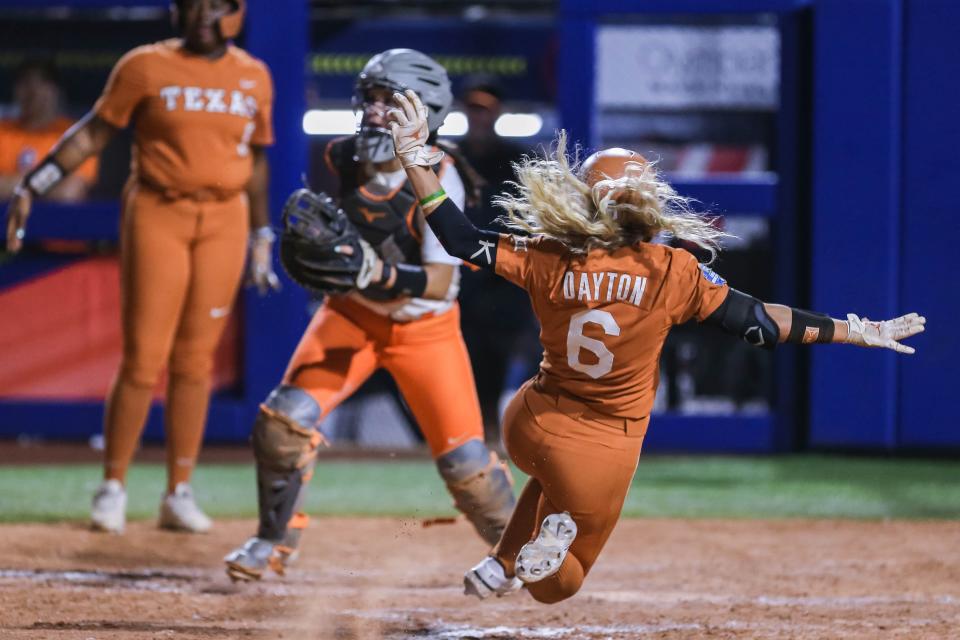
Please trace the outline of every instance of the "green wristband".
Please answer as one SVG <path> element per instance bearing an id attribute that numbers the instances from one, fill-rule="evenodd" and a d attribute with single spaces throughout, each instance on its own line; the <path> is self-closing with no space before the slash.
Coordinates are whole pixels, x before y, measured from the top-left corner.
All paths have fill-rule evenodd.
<path id="1" fill-rule="evenodd" d="M 419 203 L 422 208 L 426 207 L 433 203 L 437 202 L 442 199 L 446 197 L 446 192 L 442 188 L 437 191 L 421 199 Z"/>

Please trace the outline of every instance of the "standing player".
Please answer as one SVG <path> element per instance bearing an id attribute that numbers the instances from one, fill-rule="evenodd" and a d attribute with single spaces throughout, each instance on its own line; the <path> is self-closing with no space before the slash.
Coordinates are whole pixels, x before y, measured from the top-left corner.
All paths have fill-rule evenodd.
<path id="1" fill-rule="evenodd" d="M 715 253 L 721 233 L 695 214 L 641 155 L 622 149 L 609 149 L 590 156 L 577 171 L 565 157 L 565 135 L 561 134 L 553 157 L 524 160 L 516 169 L 520 195 L 503 194 L 498 200 L 510 226 L 533 235 L 529 238 L 477 230 L 447 196 L 430 168 L 441 156 L 426 147 L 425 114 L 414 93 L 395 97 L 400 108 L 389 113 L 397 152 L 423 205 L 429 224 L 449 253 L 494 271 L 527 290 L 540 323 L 544 356 L 539 374 L 518 391 L 504 418 L 505 442 L 513 462 L 530 477 L 502 538 L 489 556 L 465 574 L 466 593 L 483 597 L 511 592 L 524 584 L 538 602 L 555 603 L 576 594 L 617 521 L 638 460 L 657 384 L 658 357 L 669 329 L 692 318 L 718 326 L 756 346 L 771 349 L 778 343 L 847 343 L 914 353 L 898 341 L 923 331 L 925 319 L 914 314 L 879 323 L 848 314 L 847 321 L 761 301 L 728 287 L 725 281 L 685 251 L 650 242 L 663 231 Z"/>
<path id="2" fill-rule="evenodd" d="M 424 221 L 415 196 L 395 152 L 385 117 L 394 92 L 406 89 L 418 93 L 428 109 L 424 126 L 432 144 L 453 100 L 446 70 L 430 57 L 410 49 L 390 49 L 371 58 L 357 78 L 354 103 L 361 115 L 357 135 L 332 141 L 325 152 L 329 170 L 339 178 L 338 203 L 368 246 L 373 269 L 349 293 L 328 296 L 308 327 L 290 361 L 282 383 L 266 398 L 253 429 L 253 446 L 257 462 L 260 522 L 257 534 L 225 558 L 228 574 L 236 580 L 259 580 L 267 566 L 282 573 L 308 520 L 297 511 L 315 462 L 316 450 L 322 438 L 315 426 L 381 366 L 392 375 L 422 430 L 438 469 L 457 507 L 491 546 L 498 541 L 515 503 L 507 469 L 484 443 L 481 416 L 469 359 L 461 334 L 457 298 L 460 260 L 447 254 Z M 322 278 L 312 280 L 316 265 L 312 255 L 290 255 L 285 233 L 282 254 L 287 269 L 296 280 L 317 290 L 329 290 Z M 471 176 L 463 163 L 442 162 L 435 177 L 461 207 L 466 193 L 461 174 Z M 323 206 L 323 201 L 310 193 L 292 201 L 296 208 Z"/>
<path id="3" fill-rule="evenodd" d="M 7 247 L 13 252 L 19 250 L 33 199 L 51 191 L 87 158 L 99 154 L 116 132 L 134 122 L 134 144 L 131 174 L 123 195 L 121 235 L 122 361 L 107 400 L 105 422 L 105 479 L 93 498 L 92 523 L 95 529 L 121 533 L 125 524 L 125 477 L 149 410 L 153 391 L 165 366 L 169 374 L 165 419 L 168 485 L 161 503 L 160 526 L 199 533 L 210 529 L 211 522 L 195 503 L 188 483 L 200 449 L 208 405 L 213 357 L 241 280 L 249 240 L 251 277 L 262 291 L 277 284 L 271 265 L 272 233 L 268 225 L 267 202 L 268 166 L 263 147 L 274 142 L 271 123 L 272 81 L 266 65 L 228 42 L 240 32 L 244 9 L 242 0 L 180 0 L 172 5 L 174 22 L 184 37 L 135 48 L 118 61 L 97 104 L 20 183 L 8 210 Z"/>

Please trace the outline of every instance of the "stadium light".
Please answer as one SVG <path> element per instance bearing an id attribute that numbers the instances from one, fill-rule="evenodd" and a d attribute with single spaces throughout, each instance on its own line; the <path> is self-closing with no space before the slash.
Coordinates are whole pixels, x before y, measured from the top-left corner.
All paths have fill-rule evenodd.
<path id="1" fill-rule="evenodd" d="M 342 109 L 312 109 L 305 112 L 302 121 L 303 132 L 309 135 L 349 135 L 356 131 L 356 115 L 352 110 Z M 504 113 L 497 120 L 494 127 L 497 134 L 506 137 L 529 137 L 537 135 L 543 127 L 543 118 L 535 113 Z M 469 127 L 466 115 L 459 111 L 451 111 L 438 131 L 439 135 L 456 137 L 465 135 L 468 131 Z"/>
<path id="2" fill-rule="evenodd" d="M 347 135 L 356 132 L 356 117 L 353 111 L 348 109 L 340 110 L 331 109 L 327 110 L 313 109 L 305 112 L 302 121 L 303 131 L 309 135 Z"/>
<path id="3" fill-rule="evenodd" d="M 504 113 L 497 120 L 493 128 L 497 134 L 504 137 L 529 137 L 537 135 L 543 127 L 543 121 L 541 116 L 535 113 Z"/>
<path id="4" fill-rule="evenodd" d="M 446 117 L 443 124 L 438 130 L 438 135 L 443 136 L 461 136 L 466 134 L 469 128 L 468 122 L 465 113 L 458 111 L 450 111 Z"/>

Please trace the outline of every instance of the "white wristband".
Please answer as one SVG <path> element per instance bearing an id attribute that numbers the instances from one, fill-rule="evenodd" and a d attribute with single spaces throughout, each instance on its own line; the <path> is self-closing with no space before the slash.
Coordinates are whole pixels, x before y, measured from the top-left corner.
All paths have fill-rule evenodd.
<path id="1" fill-rule="evenodd" d="M 44 196 L 58 184 L 65 176 L 64 172 L 56 161 L 52 158 L 48 158 L 26 175 L 25 182 L 28 189 L 38 196 Z"/>
<path id="2" fill-rule="evenodd" d="M 270 226 L 265 225 L 251 231 L 251 242 L 258 241 L 266 241 L 272 243 L 276 241 L 276 234 Z"/>

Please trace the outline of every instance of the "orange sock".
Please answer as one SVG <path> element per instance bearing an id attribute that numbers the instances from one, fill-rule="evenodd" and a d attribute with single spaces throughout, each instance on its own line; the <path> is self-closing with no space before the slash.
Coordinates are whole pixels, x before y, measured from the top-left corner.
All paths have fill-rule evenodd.
<path id="1" fill-rule="evenodd" d="M 168 399 L 165 411 L 166 449 L 167 459 L 168 493 L 172 492 L 178 483 L 189 482 L 201 447 L 209 403 L 210 391 L 210 383 L 208 379 L 199 380 L 177 375 L 171 375 L 168 390 Z"/>
<path id="2" fill-rule="evenodd" d="M 126 472 L 136 450 L 152 400 L 152 387 L 141 386 L 125 379 L 123 375 L 119 374 L 110 390 L 106 405 L 104 432 L 105 438 L 104 479 L 115 479 L 125 484 Z"/>
<path id="3" fill-rule="evenodd" d="M 495 545 L 491 553 L 503 566 L 508 576 L 513 576 L 516 558 L 522 546 L 531 540 L 538 524 L 537 519 L 538 507 L 542 494 L 541 483 L 531 476 L 522 490 L 508 524 L 497 545 Z"/>

